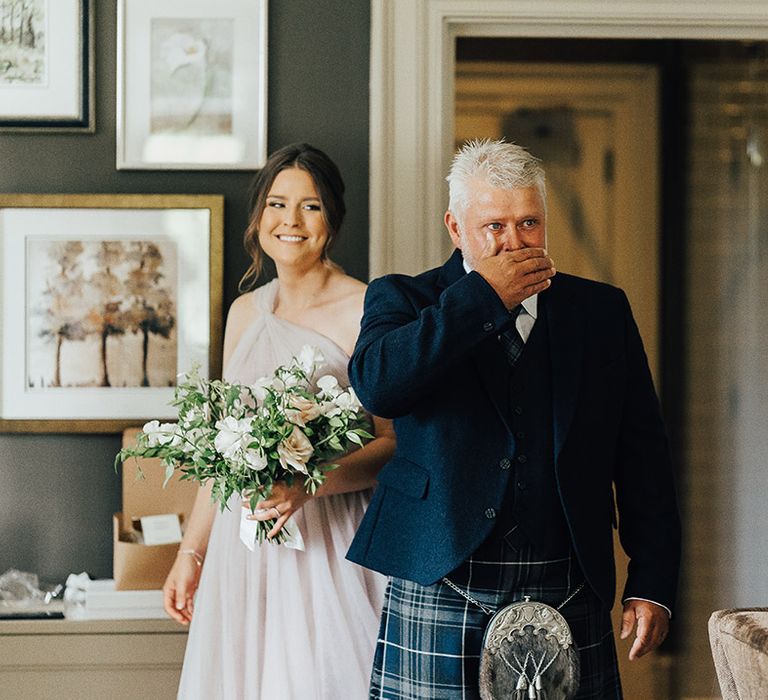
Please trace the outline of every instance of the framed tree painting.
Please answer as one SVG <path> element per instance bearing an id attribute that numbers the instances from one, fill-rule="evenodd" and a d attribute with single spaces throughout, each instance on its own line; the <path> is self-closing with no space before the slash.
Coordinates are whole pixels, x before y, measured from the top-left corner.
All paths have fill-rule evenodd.
<path id="1" fill-rule="evenodd" d="M 48 132 L 55 131 L 93 132 L 95 127 L 94 110 L 94 0 L 0 0 L 0 131 Z"/>
<path id="2" fill-rule="evenodd" d="M 176 417 L 171 402 L 178 375 L 198 365 L 203 376 L 216 376 L 220 370 L 221 334 L 223 196 L 214 195 L 0 195 L 0 430 L 7 432 L 116 432 L 151 418 L 170 419 Z"/>
<path id="3" fill-rule="evenodd" d="M 165 0 L 161 3 L 150 0 L 118 0 L 117 169 L 235 170 L 261 168 L 266 157 L 267 0 Z"/>

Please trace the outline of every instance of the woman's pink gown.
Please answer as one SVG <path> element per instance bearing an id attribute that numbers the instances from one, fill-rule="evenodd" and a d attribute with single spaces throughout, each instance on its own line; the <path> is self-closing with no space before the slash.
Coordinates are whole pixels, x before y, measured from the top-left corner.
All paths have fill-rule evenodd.
<path id="1" fill-rule="evenodd" d="M 305 552 L 266 543 L 251 553 L 239 539 L 240 499 L 234 497 L 229 508 L 215 516 L 189 634 L 178 697 L 187 700 L 342 700 L 366 699 L 386 578 L 345 560 L 345 554 L 370 498 L 370 491 L 310 499 L 293 517 L 304 537 Z M 348 385 L 346 353 L 330 339 L 316 332 L 278 318 L 273 313 L 278 286 L 276 279 L 250 294 L 260 313 L 244 332 L 225 370 L 226 379 L 249 384 L 287 362 L 306 344 L 318 347 L 327 362 L 321 373 L 334 375 L 342 386 Z"/>

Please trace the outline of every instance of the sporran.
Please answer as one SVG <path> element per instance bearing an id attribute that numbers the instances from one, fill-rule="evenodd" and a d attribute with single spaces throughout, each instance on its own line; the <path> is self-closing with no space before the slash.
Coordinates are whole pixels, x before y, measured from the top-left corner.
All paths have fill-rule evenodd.
<path id="1" fill-rule="evenodd" d="M 484 634 L 480 658 L 479 691 L 482 700 L 571 700 L 578 691 L 580 680 L 580 660 L 568 623 L 558 611 L 582 590 L 584 583 L 575 590 L 557 608 L 532 600 L 527 596 L 521 601 L 507 605 L 495 612 L 478 601 L 447 579 L 442 579 L 446 584 L 491 617 Z"/>

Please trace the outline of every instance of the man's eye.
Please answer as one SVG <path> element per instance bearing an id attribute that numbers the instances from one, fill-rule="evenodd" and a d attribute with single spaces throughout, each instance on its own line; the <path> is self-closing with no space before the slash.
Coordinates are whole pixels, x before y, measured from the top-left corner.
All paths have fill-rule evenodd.
<path id="1" fill-rule="evenodd" d="M 498 223 L 492 223 L 488 225 L 488 228 L 492 231 L 497 232 L 501 230 L 502 228 L 502 224 Z"/>
<path id="2" fill-rule="evenodd" d="M 535 219 L 527 219 L 522 222 L 523 227 L 527 228 L 531 228 L 535 226 L 539 222 Z"/>

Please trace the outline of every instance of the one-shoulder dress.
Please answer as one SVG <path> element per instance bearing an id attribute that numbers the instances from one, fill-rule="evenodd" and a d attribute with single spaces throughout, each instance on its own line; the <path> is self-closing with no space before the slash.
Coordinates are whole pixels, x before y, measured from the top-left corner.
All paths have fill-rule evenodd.
<path id="1" fill-rule="evenodd" d="M 311 499 L 292 516 L 304 539 L 305 552 L 265 542 L 252 553 L 239 539 L 240 499 L 234 496 L 227 511 L 217 511 L 197 592 L 178 695 L 182 700 L 353 700 L 366 698 L 386 578 L 346 560 L 345 555 L 369 501 L 370 490 Z M 348 386 L 347 354 L 326 336 L 276 317 L 273 312 L 278 286 L 277 279 L 250 293 L 259 311 L 254 321 L 244 332 L 225 370 L 225 379 L 249 384 L 291 360 L 307 344 L 317 347 L 327 361 L 321 372 L 334 375 L 342 386 Z"/>

